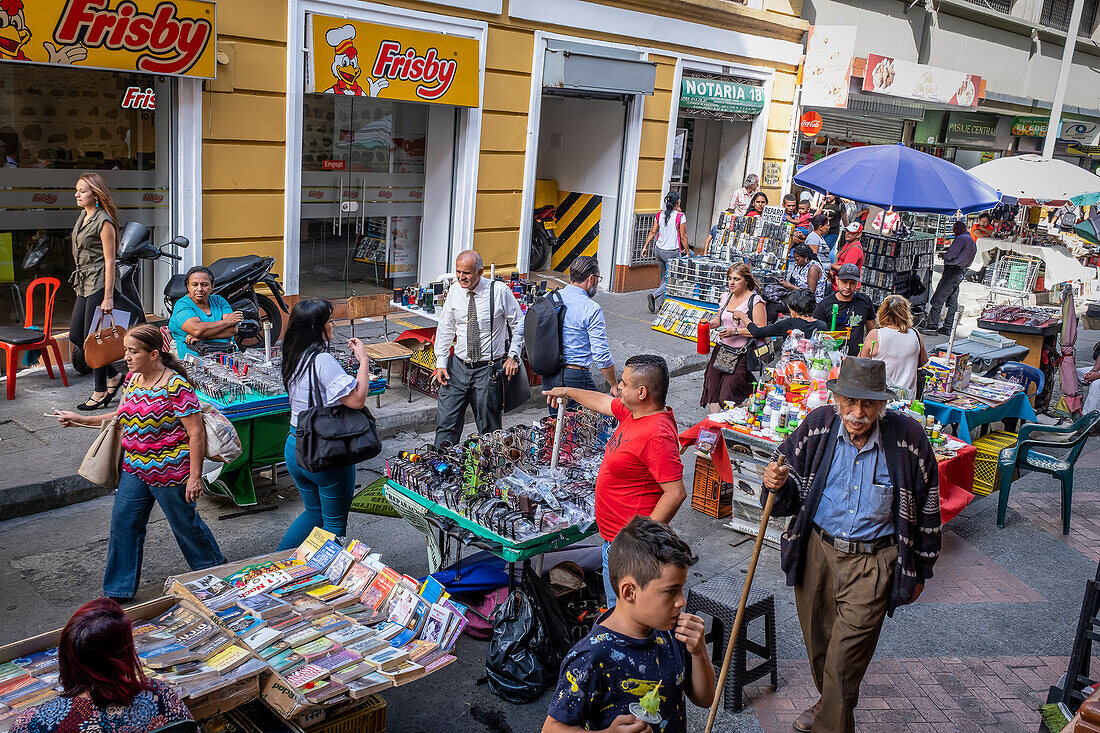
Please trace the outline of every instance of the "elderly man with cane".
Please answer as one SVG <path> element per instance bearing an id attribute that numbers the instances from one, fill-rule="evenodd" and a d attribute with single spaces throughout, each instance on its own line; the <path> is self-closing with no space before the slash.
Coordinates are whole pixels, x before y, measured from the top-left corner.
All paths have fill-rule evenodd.
<path id="1" fill-rule="evenodd" d="M 922 426 L 908 417 L 885 408 L 894 395 L 887 387 L 884 362 L 850 356 L 843 362 L 838 378 L 827 382 L 836 405 L 818 408 L 776 449 L 775 460 L 765 469 L 762 502 L 774 492 L 773 514 L 793 517 L 782 539 L 781 562 L 788 584 L 794 586 L 797 612 L 820 700 L 793 722 L 794 730 L 818 733 L 853 733 L 860 685 L 875 650 L 884 618 L 920 596 L 941 549 L 941 526 L 937 462 Z"/>

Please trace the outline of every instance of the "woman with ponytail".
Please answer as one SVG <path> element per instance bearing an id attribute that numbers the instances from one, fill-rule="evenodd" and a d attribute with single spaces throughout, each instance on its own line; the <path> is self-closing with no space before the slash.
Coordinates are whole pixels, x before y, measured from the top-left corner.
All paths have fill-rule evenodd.
<path id="1" fill-rule="evenodd" d="M 125 340 L 125 359 L 130 371 L 117 412 L 88 417 L 69 412 L 57 413 L 62 426 L 81 425 L 97 428 L 117 414 L 122 435 L 123 458 L 121 475 L 113 509 L 103 594 L 116 599 L 131 599 L 138 590 L 146 524 L 155 502 L 160 504 L 191 570 L 199 570 L 226 562 L 206 523 L 199 516 L 195 503 L 202 491 L 202 469 L 205 452 L 205 431 L 199 402 L 180 360 L 164 347 L 162 332 L 153 325 L 143 324 L 128 330 Z"/>
<path id="2" fill-rule="evenodd" d="M 658 213 L 641 253 L 644 258 L 650 245 L 656 237 L 655 255 L 660 268 L 661 281 L 659 287 L 648 296 L 648 304 L 650 312 L 656 312 L 658 300 L 664 297 L 666 289 L 668 261 L 677 257 L 690 255 L 690 247 L 688 243 L 685 215 L 681 212 L 680 195 L 677 191 L 669 191 L 664 198 L 664 209 Z"/>
<path id="3" fill-rule="evenodd" d="M 166 683 L 145 677 L 134 645 L 131 622 L 117 602 L 107 598 L 99 598 L 83 605 L 71 617 L 61 634 L 57 657 L 61 695 L 37 707 L 28 709 L 17 718 L 11 729 L 12 733 L 71 733 L 77 731 L 96 731 L 100 733 L 148 733 L 173 722 L 192 719 L 190 712 L 174 690 Z"/>
<path id="4" fill-rule="evenodd" d="M 106 181 L 98 173 L 88 172 L 81 175 L 75 186 L 75 201 L 82 211 L 72 231 L 72 247 L 76 268 L 70 278 L 76 294 L 70 329 L 70 343 L 81 348 L 89 333 L 101 327 L 94 321 L 97 307 L 106 315 L 113 310 L 115 295 L 118 213 Z M 107 407 L 114 398 L 124 378 L 111 365 L 92 370 L 95 384 L 92 396 L 76 408 L 82 411 L 94 411 Z"/>

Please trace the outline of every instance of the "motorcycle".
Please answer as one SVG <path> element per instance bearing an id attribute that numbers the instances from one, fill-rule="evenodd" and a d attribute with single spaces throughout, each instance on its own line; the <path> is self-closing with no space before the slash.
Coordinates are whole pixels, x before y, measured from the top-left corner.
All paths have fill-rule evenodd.
<path id="1" fill-rule="evenodd" d="M 534 272 L 542 269 L 546 265 L 558 243 L 556 235 L 556 207 L 549 205 L 535 209 L 529 260 L 529 271 Z"/>

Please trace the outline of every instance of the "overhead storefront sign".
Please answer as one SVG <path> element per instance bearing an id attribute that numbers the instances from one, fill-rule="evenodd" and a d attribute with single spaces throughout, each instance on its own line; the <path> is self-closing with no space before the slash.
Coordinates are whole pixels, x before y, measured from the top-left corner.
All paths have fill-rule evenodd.
<path id="1" fill-rule="evenodd" d="M 799 122 L 799 130 L 805 136 L 815 139 L 822 129 L 823 119 L 819 113 L 814 111 L 808 111 L 801 116 Z"/>
<path id="2" fill-rule="evenodd" d="M 1013 118 L 1011 134 L 1015 136 L 1034 137 L 1044 137 L 1047 131 L 1049 119 L 1041 117 L 1029 117 L 1017 116 Z"/>
<path id="3" fill-rule="evenodd" d="M 312 72 L 308 91 L 470 107 L 479 107 L 479 42 L 474 39 L 436 33 L 410 30 L 312 14 L 312 30 L 309 50 L 312 60 Z"/>
<path id="4" fill-rule="evenodd" d="M 997 118 L 991 115 L 968 113 L 952 112 L 949 116 L 948 124 L 944 136 L 944 143 L 950 145 L 964 145 L 984 147 L 992 147 L 996 144 L 997 130 Z"/>
<path id="5" fill-rule="evenodd" d="M 980 76 L 925 65 L 875 54 L 868 54 L 862 90 L 892 96 L 973 108 L 977 106 L 981 80 Z"/>
<path id="6" fill-rule="evenodd" d="M 857 30 L 855 26 L 812 26 L 810 32 L 806 57 L 802 72 L 802 105 L 812 107 L 846 108 L 847 103 L 851 65 L 854 56 Z"/>
<path id="7" fill-rule="evenodd" d="M 64 66 L 207 78 L 215 77 L 215 3 L 204 0 L 0 0 L 0 61 L 20 61 Z"/>
<path id="8" fill-rule="evenodd" d="M 697 78 L 684 76 L 681 82 L 680 108 L 684 108 L 718 112 L 742 114 L 759 114 L 764 106 L 764 87 L 722 80 Z"/>
<path id="9" fill-rule="evenodd" d="M 1088 146 L 1095 146 L 1100 140 L 1100 124 L 1063 119 L 1058 137 L 1062 139 Z"/>

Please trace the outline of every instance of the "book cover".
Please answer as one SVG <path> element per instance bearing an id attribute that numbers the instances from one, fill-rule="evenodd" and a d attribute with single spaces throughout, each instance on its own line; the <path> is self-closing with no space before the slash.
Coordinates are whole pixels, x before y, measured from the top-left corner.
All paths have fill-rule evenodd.
<path id="1" fill-rule="evenodd" d="M 420 600 L 418 596 L 408 589 L 402 586 L 398 588 L 394 591 L 394 596 L 387 619 L 402 626 L 407 626 L 415 613 Z"/>
<path id="2" fill-rule="evenodd" d="M 327 584 L 316 588 L 306 591 L 308 595 L 323 601 L 340 596 L 345 594 L 345 590 L 339 586 L 331 584 Z"/>
<path id="3" fill-rule="evenodd" d="M 315 527 L 310 534 L 297 549 L 295 553 L 295 559 L 306 564 L 318 550 L 327 542 L 335 539 L 335 534 L 324 530 L 319 527 Z"/>
<path id="4" fill-rule="evenodd" d="M 192 649 L 200 645 L 219 632 L 218 628 L 212 623 L 203 621 L 190 627 L 182 633 L 176 636 L 177 643 L 181 645 Z"/>
<path id="5" fill-rule="evenodd" d="M 393 681 L 376 671 L 347 683 L 352 699 L 361 699 L 375 693 L 389 688 L 393 686 Z"/>
<path id="6" fill-rule="evenodd" d="M 410 642 L 402 648 L 408 652 L 410 660 L 421 664 L 422 660 L 436 652 L 439 648 L 437 643 L 418 639 Z"/>
<path id="7" fill-rule="evenodd" d="M 196 647 L 192 650 L 195 656 L 200 660 L 205 660 L 210 658 L 231 643 L 230 637 L 223 633 L 218 633 Z"/>
<path id="8" fill-rule="evenodd" d="M 350 553 L 351 553 L 357 562 L 361 560 L 369 554 L 371 548 L 364 543 L 356 539 L 349 542 L 345 549 Z"/>
<path id="9" fill-rule="evenodd" d="M 329 671 L 322 668 L 314 664 L 306 664 L 298 669 L 294 672 L 286 676 L 287 682 L 292 686 L 300 689 L 305 685 L 318 680 L 322 679 L 328 675 Z"/>
<path id="10" fill-rule="evenodd" d="M 331 680 L 324 680 L 306 686 L 302 691 L 307 700 L 312 703 L 317 704 L 325 703 L 330 700 L 343 693 L 347 692 L 347 686 L 342 683 Z"/>
<path id="11" fill-rule="evenodd" d="M 351 625 L 351 621 L 341 615 L 335 614 L 318 617 L 312 621 L 313 627 L 319 630 L 322 634 L 327 636 L 331 632 L 336 631 Z"/>
<path id="12" fill-rule="evenodd" d="M 405 630 L 396 637 L 394 639 L 391 644 L 395 646 L 402 646 L 419 637 L 421 631 L 425 623 L 432 605 L 417 597 L 417 602 L 414 611 L 409 620 L 405 625 Z"/>
<path id="13" fill-rule="evenodd" d="M 374 668 L 369 664 L 359 661 L 332 673 L 330 678 L 341 683 L 347 684 L 354 680 L 359 679 L 373 672 Z"/>
<path id="14" fill-rule="evenodd" d="M 375 626 L 371 627 L 375 636 L 390 641 L 404 630 L 404 627 L 393 622 L 385 621 Z"/>
<path id="15" fill-rule="evenodd" d="M 291 648 L 285 640 L 280 640 L 258 651 L 258 655 L 261 659 L 268 660 L 281 653 Z"/>
<path id="16" fill-rule="evenodd" d="M 325 570 L 325 575 L 331 583 L 339 585 L 343 579 L 345 574 L 355 561 L 355 557 L 349 552 L 345 550 L 340 550 Z"/>
<path id="17" fill-rule="evenodd" d="M 420 588 L 419 593 L 428 603 L 436 603 L 441 599 L 445 592 L 444 586 L 432 576 L 430 575 L 426 577 L 424 582 Z"/>
<path id="18" fill-rule="evenodd" d="M 372 633 L 367 627 L 354 623 L 349 623 L 347 626 L 331 631 L 324 632 L 326 637 L 335 642 L 343 646 L 368 636 Z"/>
<path id="19" fill-rule="evenodd" d="M 371 610 L 369 609 L 358 602 L 356 602 L 341 609 L 341 614 L 350 618 L 356 614 L 368 612 Z"/>
<path id="20" fill-rule="evenodd" d="M 244 648 L 235 644 L 227 647 L 207 660 L 207 664 L 223 674 L 242 664 L 251 657 L 250 653 Z"/>
<path id="21" fill-rule="evenodd" d="M 266 619 L 291 610 L 289 604 L 266 593 L 257 593 L 257 594 L 242 598 L 237 603 L 238 607 L 256 617 Z"/>
<path id="22" fill-rule="evenodd" d="M 267 622 L 262 619 L 256 618 L 250 615 L 246 614 L 228 623 L 224 624 L 227 629 L 238 635 L 246 635 L 260 628 L 266 626 Z"/>
<path id="23" fill-rule="evenodd" d="M 429 611 L 420 636 L 421 639 L 441 645 L 450 627 L 453 614 L 449 609 L 444 606 L 433 603 Z"/>
<path id="24" fill-rule="evenodd" d="M 241 637 L 241 641 L 250 648 L 254 650 L 258 650 L 266 648 L 280 639 L 282 635 L 278 630 L 264 627 Z"/>
<path id="25" fill-rule="evenodd" d="M 43 673 L 58 669 L 58 648 L 55 647 L 50 649 L 38 652 L 12 660 L 16 664 L 28 672 L 39 677 Z"/>
<path id="26" fill-rule="evenodd" d="M 355 562 L 348 570 L 340 584 L 344 587 L 348 594 L 358 599 L 366 589 L 374 578 L 376 574 L 374 570 L 367 566 Z"/>
<path id="27" fill-rule="evenodd" d="M 292 647 L 297 647 L 321 638 L 321 633 L 316 629 L 311 626 L 300 631 L 284 636 L 284 640 Z"/>
<path id="28" fill-rule="evenodd" d="M 340 651 L 321 658 L 312 663 L 331 672 L 335 672 L 352 665 L 360 662 L 362 658 L 360 654 L 342 648 Z"/>
<path id="29" fill-rule="evenodd" d="M 350 651 L 354 651 L 364 657 L 389 647 L 389 641 L 373 634 L 362 639 L 347 644 L 344 648 Z"/>
<path id="30" fill-rule="evenodd" d="M 365 606 L 374 610 L 382 608 L 396 585 L 397 579 L 394 573 L 387 568 L 376 575 L 361 597 L 361 603 Z"/>
<path id="31" fill-rule="evenodd" d="M 174 644 L 139 655 L 139 659 L 142 664 L 153 669 L 159 669 L 186 661 L 197 659 L 199 657 L 185 646 Z"/>
<path id="32" fill-rule="evenodd" d="M 332 609 L 327 603 L 305 592 L 300 592 L 288 597 L 287 600 L 293 611 L 304 619 L 311 619 L 331 613 Z"/>
<path id="33" fill-rule="evenodd" d="M 424 664 L 425 674 L 430 674 L 456 661 L 456 658 L 453 654 L 443 653 L 427 659 Z"/>
<path id="34" fill-rule="evenodd" d="M 302 645 L 293 648 L 294 650 L 303 656 L 308 664 L 316 660 L 340 650 L 342 648 L 334 642 L 322 636 L 319 638 Z"/>
<path id="35" fill-rule="evenodd" d="M 307 565 L 311 566 L 319 573 L 324 573 L 330 565 L 342 551 L 342 547 L 333 540 L 328 540 L 315 552 L 307 562 Z"/>
<path id="36" fill-rule="evenodd" d="M 382 671 L 392 670 L 400 666 L 404 662 L 408 660 L 408 654 L 404 650 L 391 647 L 372 654 L 363 658 L 363 661 L 369 664 L 377 670 Z"/>
<path id="37" fill-rule="evenodd" d="M 303 657 L 291 649 L 280 653 L 268 660 L 271 667 L 284 676 L 304 665 L 305 661 Z"/>
<path id="38" fill-rule="evenodd" d="M 393 681 L 395 687 L 406 684 L 422 677 L 426 674 L 425 668 L 421 665 L 411 661 L 406 660 L 398 666 L 394 668 L 380 670 L 380 673 Z"/>

